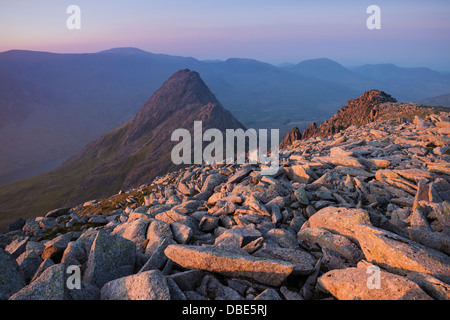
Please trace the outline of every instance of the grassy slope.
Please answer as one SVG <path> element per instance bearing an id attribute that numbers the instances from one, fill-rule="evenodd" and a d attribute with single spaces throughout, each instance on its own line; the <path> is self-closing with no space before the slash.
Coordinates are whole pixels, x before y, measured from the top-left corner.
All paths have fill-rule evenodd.
<path id="1" fill-rule="evenodd" d="M 81 184 L 87 173 L 89 164 L 86 163 L 77 167 L 66 168 L 72 173 L 68 176 L 67 171 L 62 168 L 43 174 L 0 187 L 0 231 L 9 223 L 20 217 L 25 218 L 30 218 L 46 212 L 55 208 L 68 205 L 61 200 L 70 198 L 76 186 Z M 23 195 L 18 198 L 17 194 Z"/>
<path id="2" fill-rule="evenodd" d="M 111 194 L 120 189 L 120 179 L 115 178 L 122 176 L 134 165 L 144 160 L 145 154 L 141 152 L 124 161 L 114 159 L 114 153 L 119 147 L 122 136 L 130 123 L 126 124 L 104 136 L 102 141 L 113 147 L 102 151 L 101 158 L 79 159 L 70 159 L 60 167 L 52 171 L 6 185 L 0 187 L 0 230 L 4 229 L 8 224 L 20 217 L 24 219 L 42 215 L 51 210 L 59 207 L 75 205 L 70 199 L 77 199 L 81 201 L 90 200 L 93 194 Z M 92 173 L 100 169 L 98 164 L 107 162 L 107 167 L 100 168 L 103 172 L 113 168 L 108 175 L 103 177 L 110 182 L 103 185 L 100 191 L 96 185 L 80 189 L 88 179 L 95 178 Z"/>

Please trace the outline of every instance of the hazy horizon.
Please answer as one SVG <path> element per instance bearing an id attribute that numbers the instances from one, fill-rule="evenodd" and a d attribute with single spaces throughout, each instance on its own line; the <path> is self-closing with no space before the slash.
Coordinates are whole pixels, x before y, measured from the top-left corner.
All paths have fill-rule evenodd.
<path id="1" fill-rule="evenodd" d="M 373 65 L 392 64 L 402 68 L 428 68 L 434 71 L 440 72 L 445 74 L 450 72 L 450 69 L 446 70 L 441 70 L 430 67 L 423 65 L 412 66 L 410 65 L 399 64 L 391 62 L 387 62 L 373 63 L 369 61 L 365 63 L 357 64 L 351 64 L 349 65 L 328 57 L 317 57 L 313 58 L 294 61 L 290 61 L 274 62 L 261 60 L 250 57 L 243 57 L 231 56 L 226 58 L 216 59 L 212 58 L 200 59 L 196 57 L 191 56 L 175 55 L 171 55 L 166 53 L 160 52 L 153 52 L 145 50 L 135 47 L 115 47 L 113 48 L 106 48 L 102 50 L 95 51 L 89 52 L 60 52 L 44 50 L 13 49 L 6 50 L 4 51 L 0 51 L 0 54 L 10 51 L 23 51 L 40 52 L 56 54 L 92 54 L 110 50 L 115 49 L 129 48 L 141 50 L 151 54 L 176 56 L 189 58 L 193 58 L 204 62 L 215 61 L 219 61 L 223 62 L 229 59 L 249 59 L 258 61 L 263 63 L 267 63 L 279 67 L 285 65 L 295 65 L 308 60 L 328 59 L 340 64 L 346 68 L 350 69 L 355 68 L 366 65 Z"/>
<path id="2" fill-rule="evenodd" d="M 1 3 L 0 36 L 0 52 L 14 49 L 63 53 L 90 53 L 118 47 L 135 47 L 150 52 L 181 56 L 190 56 L 200 60 L 225 60 L 229 58 L 250 58 L 276 65 L 283 63 L 298 63 L 305 60 L 325 57 L 347 66 L 370 64 L 392 63 L 402 67 L 426 67 L 443 72 L 450 71 L 450 18 L 450 3 L 444 0 L 412 1 L 401 0 L 394 3 L 385 0 L 356 2 L 348 0 L 337 3 L 328 0 L 317 3 L 288 0 L 282 2 L 249 0 L 245 1 L 217 1 L 195 0 L 189 1 L 171 0 L 162 2 L 118 1 L 99 0 L 94 3 L 84 0 L 74 2 L 45 0 L 35 3 L 29 0 Z M 81 9 L 81 30 L 70 30 L 66 27 L 67 7 L 76 3 Z M 369 30 L 366 26 L 367 6 L 377 4 L 381 9 L 381 30 Z"/>

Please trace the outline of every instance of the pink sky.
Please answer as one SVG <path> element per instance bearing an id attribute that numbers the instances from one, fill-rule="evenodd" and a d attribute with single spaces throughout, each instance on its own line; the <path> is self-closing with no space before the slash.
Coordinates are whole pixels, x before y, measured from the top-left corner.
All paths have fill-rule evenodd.
<path id="1" fill-rule="evenodd" d="M 232 57 L 246 57 L 274 63 L 295 62 L 310 58 L 327 57 L 347 65 L 390 62 L 403 66 L 428 66 L 435 69 L 450 70 L 450 18 L 450 2 L 442 0 L 422 1 L 376 1 L 382 11 L 382 30 L 370 30 L 366 29 L 367 7 L 372 3 L 368 1 L 339 1 L 325 0 L 318 2 L 294 0 L 272 1 L 267 0 L 225 1 L 195 0 L 132 1 L 81 0 L 77 1 L 45 0 L 39 1 L 23 0 L 2 2 L 0 9 L 0 50 L 21 49 L 60 52 L 95 52 L 114 47 L 136 47 L 152 52 L 195 57 L 199 59 L 226 59 Z M 77 4 L 81 9 L 81 30 L 68 30 L 65 24 L 67 18 L 66 9 L 70 4 Z"/>

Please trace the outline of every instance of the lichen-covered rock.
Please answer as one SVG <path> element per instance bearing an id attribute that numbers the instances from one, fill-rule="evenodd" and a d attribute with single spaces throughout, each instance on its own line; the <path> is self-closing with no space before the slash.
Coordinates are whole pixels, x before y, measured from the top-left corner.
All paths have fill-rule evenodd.
<path id="1" fill-rule="evenodd" d="M 46 247 L 41 255 L 42 259 L 45 259 L 50 258 L 55 261 L 60 261 L 67 246 L 72 239 L 73 235 L 72 233 L 67 233 L 62 235 L 61 235 L 46 243 L 45 242 Z"/>
<path id="2" fill-rule="evenodd" d="M 206 275 L 202 280 L 202 284 L 195 290 L 207 298 L 217 300 L 243 300 L 243 298 L 237 291 L 232 288 L 228 286 L 223 285 L 217 278 L 211 275 Z"/>
<path id="3" fill-rule="evenodd" d="M 41 257 L 33 250 L 29 250 L 20 255 L 16 260 L 22 272 L 23 276 L 26 281 L 30 281 L 43 261 Z"/>
<path id="4" fill-rule="evenodd" d="M 348 268 L 329 271 L 320 277 L 318 281 L 319 285 L 329 292 L 334 296 L 340 300 L 431 300 L 431 298 L 414 282 L 397 275 L 383 271 L 379 271 L 379 283 L 372 283 L 370 277 L 374 275 L 372 272 L 368 272 L 363 268 Z"/>
<path id="5" fill-rule="evenodd" d="M 215 245 L 226 246 L 235 246 L 240 248 L 245 246 L 251 242 L 261 237 L 262 236 L 261 232 L 256 229 L 253 225 L 247 225 L 245 226 L 234 226 L 230 229 L 226 229 L 222 228 L 217 230 L 217 235 L 215 239 Z"/>
<path id="6" fill-rule="evenodd" d="M 22 277 L 21 271 L 17 263 L 11 255 L 7 252 L 0 248 L 0 300 L 7 300 L 12 295 L 18 291 L 26 285 L 25 281 Z"/>
<path id="7" fill-rule="evenodd" d="M 411 272 L 407 274 L 407 279 L 408 279 L 416 283 L 428 293 L 432 298 L 439 300 L 450 300 L 450 285 L 445 283 L 434 277 L 429 274 L 417 272 Z"/>
<path id="8" fill-rule="evenodd" d="M 327 207 L 320 210 L 316 213 L 302 226 L 301 230 L 304 230 L 308 228 L 323 228 L 343 235 L 355 240 L 355 233 L 360 225 L 366 225 L 370 226 L 371 224 L 369 216 L 366 212 L 358 209 L 354 209 L 330 207 Z"/>
<path id="9" fill-rule="evenodd" d="M 300 249 L 286 248 L 277 247 L 275 246 L 265 245 L 253 254 L 254 257 L 258 257 L 267 259 L 284 261 L 293 265 L 294 265 L 294 269 L 291 273 L 298 275 L 308 275 L 314 271 L 314 266 L 316 259 L 309 253 Z"/>
<path id="10" fill-rule="evenodd" d="M 107 283 L 101 288 L 100 294 L 101 300 L 170 300 L 170 294 L 168 285 L 166 279 L 159 270 L 153 270 L 113 280 Z"/>
<path id="11" fill-rule="evenodd" d="M 56 218 L 64 215 L 68 213 L 70 213 L 69 212 L 71 208 L 65 207 L 63 208 L 61 208 L 55 209 L 49 212 L 45 215 L 45 217 L 50 218 Z"/>
<path id="12" fill-rule="evenodd" d="M 309 198 L 308 198 L 306 190 L 303 188 L 299 188 L 294 192 L 295 197 L 300 204 L 305 205 L 309 205 Z"/>
<path id="13" fill-rule="evenodd" d="M 165 256 L 164 251 L 167 247 L 169 245 L 173 243 L 174 242 L 167 238 L 165 238 L 154 251 L 151 257 L 147 260 L 139 271 L 140 272 L 142 272 L 156 269 L 160 269 L 165 265 L 167 261 L 167 257 Z"/>
<path id="14" fill-rule="evenodd" d="M 84 274 L 83 281 L 96 286 L 100 288 L 106 283 L 110 281 L 133 273 L 136 254 L 136 247 L 135 243 L 119 236 L 110 235 L 103 231 L 99 231 L 92 245 Z"/>
<path id="15" fill-rule="evenodd" d="M 362 249 L 367 260 L 389 270 L 402 274 L 406 274 L 410 271 L 423 272 L 431 275 L 445 282 L 450 282 L 450 259 L 447 255 L 426 247 L 388 231 L 369 226 L 360 226 L 356 231 L 355 236 Z"/>
<path id="16" fill-rule="evenodd" d="M 309 172 L 308 167 L 307 167 L 300 165 L 296 165 L 289 167 L 287 170 L 287 174 L 290 179 L 296 182 L 303 183 L 308 183 L 312 182 L 313 179 Z"/>
<path id="17" fill-rule="evenodd" d="M 177 264 L 189 269 L 205 270 L 235 277 L 240 277 L 249 278 L 268 285 L 279 285 L 291 274 L 294 269 L 293 264 L 278 260 L 272 260 L 259 258 L 244 254 L 239 251 L 209 246 L 169 245 L 165 251 L 166 256 Z"/>
<path id="18" fill-rule="evenodd" d="M 174 210 L 170 210 L 159 213 L 155 215 L 155 219 L 169 224 L 175 222 L 179 222 L 184 224 L 188 226 L 192 229 L 195 230 L 197 226 L 197 222 L 194 219 L 187 215 L 177 211 L 178 210 L 172 209 Z M 149 228 L 150 231 L 150 229 L 154 223 L 155 222 L 152 222 Z"/>
<path id="19" fill-rule="evenodd" d="M 68 269 L 69 265 L 62 263 L 49 266 L 34 280 L 28 285 L 24 287 L 19 291 L 9 298 L 12 300 L 96 300 L 99 296 L 99 289 L 93 286 L 80 281 L 79 284 L 79 288 L 69 286 L 68 283 L 72 281 L 68 278 L 72 275 L 72 271 Z M 78 281 L 82 279 L 77 279 Z"/>
<path id="20" fill-rule="evenodd" d="M 273 228 L 264 234 L 264 236 L 265 240 L 270 241 L 277 244 L 278 245 L 283 248 L 288 248 L 295 249 L 299 247 L 298 242 L 296 238 L 295 233 L 284 229 L 277 228 Z"/>
<path id="21" fill-rule="evenodd" d="M 150 225 L 147 231 L 147 239 L 148 239 L 146 247 L 145 254 L 151 257 L 155 251 L 164 240 L 168 238 L 169 242 L 176 243 L 173 239 L 173 235 L 170 226 L 170 224 L 159 220 L 154 220 Z"/>
<path id="22" fill-rule="evenodd" d="M 30 282 L 32 282 L 38 278 L 47 268 L 54 265 L 55 264 L 50 258 L 46 258 L 48 259 L 43 260 L 41 264 L 38 267 Z"/>
<path id="23" fill-rule="evenodd" d="M 253 171 L 253 167 L 249 165 L 247 166 L 245 166 L 241 169 L 237 171 L 231 176 L 228 178 L 227 182 L 230 183 L 239 183 Z"/>
<path id="24" fill-rule="evenodd" d="M 174 239 L 177 243 L 184 244 L 188 243 L 192 237 L 193 233 L 192 229 L 184 224 L 177 222 L 175 222 L 170 224 L 171 229 Z"/>
<path id="25" fill-rule="evenodd" d="M 210 174 L 212 175 L 208 175 L 202 186 L 201 192 L 212 191 L 213 191 L 215 187 L 216 187 L 225 181 L 228 178 L 224 175 L 220 174 Z"/>
<path id="26" fill-rule="evenodd" d="M 66 263 L 69 265 L 79 265 L 84 264 L 87 260 L 89 256 L 90 250 L 95 239 L 97 235 L 98 231 L 93 229 L 89 229 L 82 234 L 76 241 L 73 241 L 68 244 L 66 249 L 64 251 L 62 259 L 61 257 L 61 262 Z"/>
<path id="27" fill-rule="evenodd" d="M 143 251 L 142 245 L 146 238 L 147 228 L 148 230 L 149 221 L 143 218 L 139 218 L 125 223 L 120 225 L 114 229 L 111 233 L 113 235 L 118 235 L 124 238 L 134 242 L 138 251 Z"/>
<path id="28" fill-rule="evenodd" d="M 11 254 L 14 259 L 17 259 L 26 249 L 26 245 L 29 240 L 29 237 L 22 237 L 14 240 L 8 245 L 6 246 L 5 251 L 6 251 Z"/>
<path id="29" fill-rule="evenodd" d="M 347 238 L 341 235 L 334 234 L 324 229 L 318 228 L 308 228 L 301 231 L 297 234 L 297 238 L 301 241 L 307 243 L 309 247 L 316 244 L 323 248 L 323 247 L 331 249 L 336 251 L 343 256 L 349 261 L 355 264 L 364 256 L 362 252 L 355 243 L 352 242 Z"/>
<path id="30" fill-rule="evenodd" d="M 254 300 L 258 301 L 269 300 L 282 300 L 282 299 L 276 290 L 275 290 L 271 288 L 264 290 L 263 292 L 256 297 L 255 298 Z"/>
<path id="31" fill-rule="evenodd" d="M 68 294 L 66 286 L 66 264 L 57 264 L 47 268 L 37 279 L 30 284 L 19 291 L 10 298 L 12 300 L 68 300 Z"/>

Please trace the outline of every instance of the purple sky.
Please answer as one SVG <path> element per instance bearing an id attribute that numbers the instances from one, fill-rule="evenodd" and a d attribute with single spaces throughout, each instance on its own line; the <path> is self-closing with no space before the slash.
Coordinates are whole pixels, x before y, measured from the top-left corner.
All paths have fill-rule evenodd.
<path id="1" fill-rule="evenodd" d="M 149 1 L 131 0 L 127 1 L 101 0 L 92 1 L 84 0 L 15 0 L 2 0 L 0 4 L 0 50 L 21 49 L 60 52 L 95 52 L 114 47 L 137 47 L 150 52 L 194 57 L 200 59 L 226 59 L 232 57 L 252 58 L 276 64 L 284 62 L 297 63 L 305 59 L 325 57 L 335 60 L 345 65 L 359 65 L 367 63 L 394 63 L 401 66 L 426 66 L 438 70 L 450 71 L 450 0 L 431 0 L 427 1 L 407 0 L 388 1 L 384 0 L 369 1 L 335 0 L 306 1 L 296 0 L 171 0 Z M 66 26 L 66 7 L 76 3 L 81 9 L 81 30 L 68 30 Z M 381 30 L 370 30 L 366 28 L 367 6 L 377 4 L 381 9 Z"/>

